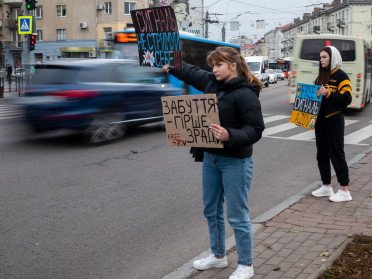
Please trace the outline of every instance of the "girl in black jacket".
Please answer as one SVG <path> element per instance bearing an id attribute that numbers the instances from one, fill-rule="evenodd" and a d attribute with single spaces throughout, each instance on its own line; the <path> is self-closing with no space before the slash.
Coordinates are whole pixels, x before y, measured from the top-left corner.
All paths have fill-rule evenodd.
<path id="1" fill-rule="evenodd" d="M 237 246 L 238 260 L 238 268 L 228 279 L 235 279 L 240 278 L 247 279 L 253 276 L 253 241 L 248 205 L 248 195 L 252 178 L 252 145 L 261 138 L 264 127 L 260 103 L 258 97 L 262 84 L 249 70 L 244 58 L 233 48 L 227 47 L 218 47 L 207 56 L 208 65 L 213 69 L 212 73 L 191 65 L 183 63 L 183 69 L 175 69 L 166 64 L 163 69 L 188 84 L 205 93 L 217 93 L 220 125 L 212 124 L 210 128 L 218 140 L 222 141 L 224 145 L 223 149 L 213 148 L 205 149 L 203 162 L 202 179 L 204 214 L 208 222 L 212 254 L 207 257 L 193 262 L 194 268 L 201 270 L 218 267 L 222 268 L 228 265 L 225 253 L 225 234 L 223 205 L 226 198 L 227 206 L 227 218 L 234 231 Z"/>
<path id="2" fill-rule="evenodd" d="M 337 202 L 351 201 L 352 198 L 348 190 L 349 180 L 348 168 L 345 157 L 344 146 L 344 134 L 345 124 L 342 112 L 351 102 L 352 98 L 352 94 L 351 83 L 346 73 L 340 69 L 342 63 L 342 59 L 339 51 L 334 46 L 327 46 L 320 51 L 320 55 L 319 74 L 316 80 L 316 84 L 321 85 L 318 93 L 323 95 L 322 102 L 315 128 L 318 166 L 323 184 L 318 190 L 312 192 L 312 196 L 321 197 L 328 196 L 330 201 Z M 335 195 L 331 185 L 331 161 L 340 185 L 340 189 Z"/>

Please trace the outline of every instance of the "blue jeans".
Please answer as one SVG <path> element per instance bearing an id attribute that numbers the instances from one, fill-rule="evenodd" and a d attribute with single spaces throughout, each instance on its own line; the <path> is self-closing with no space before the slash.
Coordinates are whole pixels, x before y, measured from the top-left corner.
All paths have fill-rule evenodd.
<path id="1" fill-rule="evenodd" d="M 248 201 L 248 194 L 252 178 L 252 170 L 253 164 L 252 157 L 241 159 L 216 155 L 205 151 L 204 155 L 202 177 L 203 198 L 204 208 L 204 215 L 207 219 L 210 237 L 210 245 L 213 253 L 216 257 L 225 255 L 225 236 L 224 213 L 223 205 L 226 197 L 227 209 L 227 217 L 229 224 L 233 227 L 237 248 L 238 260 L 238 264 L 247 265 L 252 265 L 253 241 L 251 224 L 249 216 Z"/>

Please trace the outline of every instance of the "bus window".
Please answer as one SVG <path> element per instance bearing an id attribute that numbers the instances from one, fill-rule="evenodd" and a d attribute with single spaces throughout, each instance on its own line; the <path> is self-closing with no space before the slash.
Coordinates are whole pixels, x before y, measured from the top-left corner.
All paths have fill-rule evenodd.
<path id="1" fill-rule="evenodd" d="M 319 50 L 326 46 L 326 39 L 303 39 L 303 45 L 301 51 L 300 58 L 306 60 L 319 61 Z M 347 40 L 331 40 L 331 45 L 335 47 L 340 51 L 342 58 L 344 62 L 351 61 L 355 61 L 355 42 Z"/>

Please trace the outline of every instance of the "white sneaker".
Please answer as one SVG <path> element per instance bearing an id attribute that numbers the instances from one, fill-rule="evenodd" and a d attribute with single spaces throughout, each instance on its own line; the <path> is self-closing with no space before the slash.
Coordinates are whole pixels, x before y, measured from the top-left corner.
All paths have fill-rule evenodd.
<path id="1" fill-rule="evenodd" d="M 329 197 L 334 195 L 334 192 L 332 187 L 330 186 L 326 186 L 322 185 L 319 189 L 312 192 L 312 195 L 316 197 L 325 197 L 325 196 Z"/>
<path id="2" fill-rule="evenodd" d="M 329 200 L 333 202 L 338 202 L 351 201 L 352 199 L 351 195 L 349 191 L 346 191 L 338 190 L 337 193 L 329 197 Z"/>
<path id="3" fill-rule="evenodd" d="M 200 259 L 193 262 L 193 266 L 195 269 L 202 270 L 206 270 L 212 268 L 223 268 L 228 266 L 228 263 L 227 258 L 225 255 L 223 258 L 219 259 L 214 256 L 216 255 L 211 254 L 211 255 L 205 258 Z"/>
<path id="4" fill-rule="evenodd" d="M 236 270 L 235 270 L 229 278 L 230 279 L 248 279 L 254 276 L 254 271 L 253 266 L 239 265 L 238 266 Z"/>

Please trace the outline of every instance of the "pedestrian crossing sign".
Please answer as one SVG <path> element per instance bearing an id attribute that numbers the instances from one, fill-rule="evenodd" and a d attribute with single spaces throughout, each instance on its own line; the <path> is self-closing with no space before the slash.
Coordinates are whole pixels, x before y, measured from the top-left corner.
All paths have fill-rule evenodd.
<path id="1" fill-rule="evenodd" d="M 31 34 L 33 33 L 32 26 L 32 16 L 18 16 L 18 34 Z"/>

